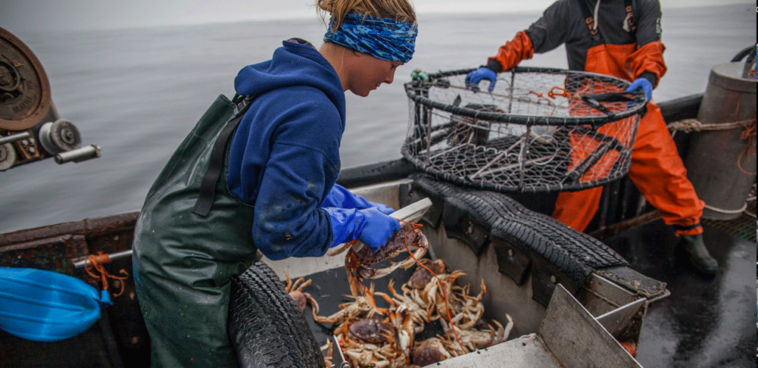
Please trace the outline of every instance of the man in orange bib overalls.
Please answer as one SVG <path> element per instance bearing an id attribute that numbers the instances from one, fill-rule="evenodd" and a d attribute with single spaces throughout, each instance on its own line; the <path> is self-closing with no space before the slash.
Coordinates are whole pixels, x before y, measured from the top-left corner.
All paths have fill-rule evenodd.
<path id="1" fill-rule="evenodd" d="M 498 72 L 517 66 L 522 60 L 531 58 L 535 52 L 545 53 L 565 43 L 569 69 L 612 75 L 632 82 L 628 91 L 642 89 L 648 98 L 647 113 L 640 121 L 632 155 L 632 164 L 628 175 L 647 200 L 659 211 L 664 222 L 674 227 L 680 240 L 677 246 L 696 270 L 703 274 L 714 275 L 718 269 L 718 263 L 709 254 L 703 242 L 700 220 L 704 204 L 698 197 L 691 183 L 686 176 L 686 171 L 658 106 L 651 101 L 652 91 L 666 71 L 663 55 L 665 47 L 661 41 L 661 13 L 659 0 L 558 0 L 545 11 L 542 17 L 500 48 L 496 56 L 488 59 L 488 64 L 472 72 L 466 78 L 467 85 L 476 90 L 481 79 L 490 80 L 489 91 L 494 88 Z M 553 217 L 579 231 L 584 231 L 596 213 L 601 199 L 602 187 L 574 192 L 564 192 L 559 195 Z"/>

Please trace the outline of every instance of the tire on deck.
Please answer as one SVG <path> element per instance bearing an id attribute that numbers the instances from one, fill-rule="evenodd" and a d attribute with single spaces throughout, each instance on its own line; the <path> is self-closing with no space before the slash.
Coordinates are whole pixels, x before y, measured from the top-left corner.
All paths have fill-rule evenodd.
<path id="1" fill-rule="evenodd" d="M 493 246 L 497 256 L 499 271 L 511 277 L 518 286 L 526 280 L 527 274 L 531 274 L 532 298 L 543 305 L 547 306 L 557 283 L 562 284 L 574 295 L 595 271 L 628 266 L 628 262 L 607 245 L 589 235 L 574 230 L 553 218 L 530 210 L 503 193 L 465 188 L 439 180 L 427 174 L 412 174 L 414 198 L 429 197 L 438 209 L 436 215 L 434 210 L 425 215 L 427 223 L 436 229 L 439 221 L 443 224 L 448 237 L 459 239 L 470 247 L 478 257 L 488 242 Z"/>
<path id="2" fill-rule="evenodd" d="M 236 349 L 239 367 L 264 367 L 268 368 L 291 367 L 325 367 L 325 363 L 317 342 L 304 316 L 294 301 L 285 290 L 282 283 L 272 269 L 263 262 L 258 261 L 239 277 L 232 278 L 228 325 L 230 340 Z"/>

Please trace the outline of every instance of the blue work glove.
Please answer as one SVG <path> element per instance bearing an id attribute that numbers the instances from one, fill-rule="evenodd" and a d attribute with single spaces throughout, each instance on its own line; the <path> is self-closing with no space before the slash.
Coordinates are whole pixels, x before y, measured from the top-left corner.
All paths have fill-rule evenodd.
<path id="1" fill-rule="evenodd" d="M 645 78 L 638 78 L 629 86 L 625 92 L 634 92 L 640 89 L 646 94 L 646 99 L 648 102 L 652 99 L 653 85 L 649 80 Z"/>
<path id="2" fill-rule="evenodd" d="M 335 207 L 347 209 L 353 208 L 358 209 L 375 208 L 387 215 L 395 212 L 395 210 L 385 205 L 369 201 L 361 196 L 352 193 L 343 187 L 337 184 L 335 184 L 325 198 L 321 206 L 322 208 L 331 207 Z"/>
<path id="3" fill-rule="evenodd" d="M 491 69 L 487 67 L 480 67 L 480 68 L 471 72 L 466 76 L 465 81 L 466 88 L 469 88 L 475 92 L 479 91 L 478 83 L 484 79 L 489 80 L 490 83 L 488 89 L 489 92 L 492 92 L 495 86 L 497 78 L 497 73 Z"/>
<path id="4" fill-rule="evenodd" d="M 348 242 L 357 238 L 367 245 L 371 250 L 375 252 L 380 248 L 385 245 L 395 232 L 400 229 L 400 224 L 398 220 L 383 213 L 376 208 L 358 209 L 348 209 L 333 207 L 324 208 L 330 216 L 333 238 L 332 247 L 342 243 Z"/>
<path id="5" fill-rule="evenodd" d="M 398 220 L 381 212 L 375 208 L 370 208 L 359 211 L 364 215 L 366 223 L 357 237 L 374 252 L 378 251 L 382 247 L 387 243 L 396 231 L 400 230 L 401 226 Z"/>
<path id="6" fill-rule="evenodd" d="M 376 209 L 382 213 L 386 215 L 390 215 L 396 211 L 392 208 L 388 206 L 378 203 L 370 202 L 368 202 L 372 204 L 372 207 Z"/>

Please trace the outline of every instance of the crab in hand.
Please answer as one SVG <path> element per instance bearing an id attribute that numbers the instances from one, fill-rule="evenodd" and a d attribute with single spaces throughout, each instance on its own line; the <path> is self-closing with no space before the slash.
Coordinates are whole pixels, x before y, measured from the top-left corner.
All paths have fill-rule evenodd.
<path id="1" fill-rule="evenodd" d="M 425 235 L 420 230 L 421 225 L 406 222 L 402 222 L 401 229 L 395 232 L 386 245 L 380 248 L 377 252 L 373 252 L 369 247 L 357 242 L 350 245 L 345 261 L 345 265 L 352 295 L 357 295 L 359 291 L 372 306 L 376 305 L 368 287 L 364 285 L 363 280 L 380 278 L 388 275 L 398 268 L 409 268 L 419 259 L 425 255 L 428 249 L 428 241 Z M 394 258 L 405 251 L 413 251 L 410 256 L 399 262 L 390 261 L 390 266 L 383 268 L 372 268 L 371 265 Z"/>

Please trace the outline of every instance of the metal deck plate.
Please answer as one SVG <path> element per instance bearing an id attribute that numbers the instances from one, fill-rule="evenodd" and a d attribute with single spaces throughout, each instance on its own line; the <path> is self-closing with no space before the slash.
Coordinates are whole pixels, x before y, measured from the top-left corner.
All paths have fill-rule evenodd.
<path id="1" fill-rule="evenodd" d="M 479 351 L 462 356 L 446 360 L 439 363 L 427 366 L 428 367 L 443 367 L 457 368 L 461 367 L 476 368 L 519 368 L 523 367 L 562 368 L 563 366 L 558 362 L 545 345 L 544 341 L 537 334 L 529 334 Z"/>

